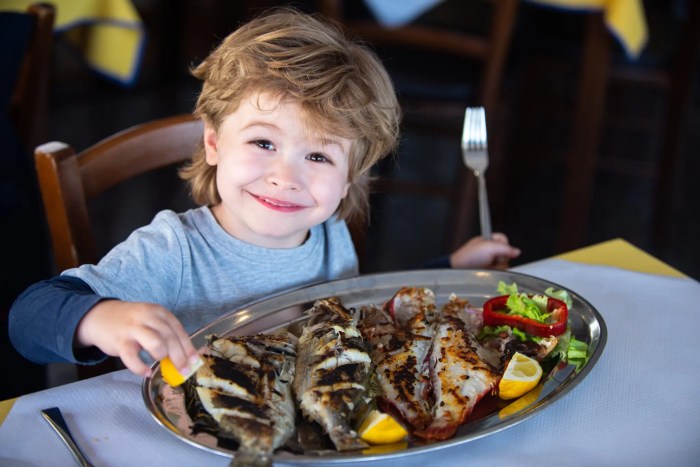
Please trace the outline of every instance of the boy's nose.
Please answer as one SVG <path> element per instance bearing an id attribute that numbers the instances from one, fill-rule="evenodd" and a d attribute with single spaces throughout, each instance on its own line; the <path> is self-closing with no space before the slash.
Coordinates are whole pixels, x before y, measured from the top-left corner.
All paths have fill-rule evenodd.
<path id="1" fill-rule="evenodd" d="M 302 184 L 298 172 L 294 166 L 283 160 L 278 160 L 273 166 L 270 171 L 267 178 L 269 183 L 283 190 L 299 190 Z"/>

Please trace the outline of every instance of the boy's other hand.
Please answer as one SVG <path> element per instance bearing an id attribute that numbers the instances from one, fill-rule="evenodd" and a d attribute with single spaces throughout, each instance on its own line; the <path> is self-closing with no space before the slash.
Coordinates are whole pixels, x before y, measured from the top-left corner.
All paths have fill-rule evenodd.
<path id="1" fill-rule="evenodd" d="M 80 346 L 96 346 L 107 355 L 119 357 L 128 369 L 141 376 L 150 376 L 150 367 L 138 356 L 142 349 L 149 353 L 155 360 L 161 360 L 168 356 L 178 370 L 187 367 L 188 361 L 198 357 L 197 352 L 183 327 L 176 317 L 167 309 L 159 305 L 150 303 L 127 302 L 115 300 L 105 300 L 97 304 L 83 317 L 76 331 L 76 344 Z"/>
<path id="2" fill-rule="evenodd" d="M 507 236 L 502 233 L 494 233 L 491 240 L 487 240 L 479 236 L 471 239 L 450 255 L 450 263 L 452 268 L 480 268 L 505 269 L 508 267 L 509 261 L 519 256 L 521 252 L 520 249 L 514 247 L 509 244 Z"/>

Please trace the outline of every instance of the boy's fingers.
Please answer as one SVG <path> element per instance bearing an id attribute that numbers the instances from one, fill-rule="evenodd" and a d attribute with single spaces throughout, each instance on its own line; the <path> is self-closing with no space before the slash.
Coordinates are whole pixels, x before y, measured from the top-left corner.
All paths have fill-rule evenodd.
<path id="1" fill-rule="evenodd" d="M 126 367 L 128 369 L 134 373 L 141 376 L 147 377 L 151 375 L 151 370 L 149 366 L 140 359 L 139 354 L 140 347 L 134 341 L 134 343 L 127 346 L 127 347 L 119 356 Z"/>

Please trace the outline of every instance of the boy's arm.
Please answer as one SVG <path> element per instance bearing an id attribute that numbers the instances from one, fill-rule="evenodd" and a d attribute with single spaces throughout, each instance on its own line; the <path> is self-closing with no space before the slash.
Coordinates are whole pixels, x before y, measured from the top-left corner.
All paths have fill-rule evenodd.
<path id="1" fill-rule="evenodd" d="M 449 255 L 444 255 L 427 261 L 423 263 L 421 267 L 424 269 L 438 269 L 442 268 L 444 269 L 451 268 L 450 258 Z"/>
<path id="2" fill-rule="evenodd" d="M 517 258 L 520 254 L 520 250 L 511 246 L 508 241 L 508 238 L 502 233 L 494 233 L 492 240 L 486 240 L 481 237 L 474 237 L 464 244 L 454 252 L 448 256 L 443 256 L 426 262 L 421 266 L 426 269 L 439 268 L 453 268 L 457 269 L 472 268 L 480 268 L 503 269 L 507 268 L 508 262 L 512 259 Z"/>
<path id="3" fill-rule="evenodd" d="M 99 302 L 105 298 L 98 295 L 81 279 L 68 276 L 58 276 L 51 279 L 34 284 L 19 296 L 10 310 L 9 323 L 9 337 L 15 348 L 26 358 L 37 363 L 64 362 L 91 364 L 104 360 L 107 356 L 94 346 L 80 349 L 74 349 L 74 338 L 77 325 L 86 313 Z"/>

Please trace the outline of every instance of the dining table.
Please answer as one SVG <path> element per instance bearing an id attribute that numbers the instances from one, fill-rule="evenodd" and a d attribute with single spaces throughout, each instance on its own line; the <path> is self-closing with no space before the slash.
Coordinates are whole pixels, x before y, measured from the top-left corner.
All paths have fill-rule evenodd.
<path id="1" fill-rule="evenodd" d="M 619 237 L 560 255 L 513 267 L 512 271 L 549 281 L 580 295 L 599 313 L 607 330 L 607 341 L 595 365 L 571 391 L 520 422 L 465 442 L 427 451 L 405 451 L 406 455 L 372 458 L 372 465 L 381 466 L 524 466 L 574 465 L 657 466 L 695 466 L 700 458 L 700 400 L 697 396 L 700 374 L 692 362 L 700 353 L 700 283 Z M 138 465 L 191 466 L 195 465 L 226 466 L 231 458 L 187 443 L 158 423 L 148 410 L 142 394 L 143 378 L 123 370 L 25 395 L 0 403 L 0 466 L 75 465 L 75 460 L 40 414 L 41 409 L 59 406 L 78 444 L 94 465 L 115 466 Z M 315 461 L 276 460 L 274 465 L 324 465 L 322 457 Z"/>

